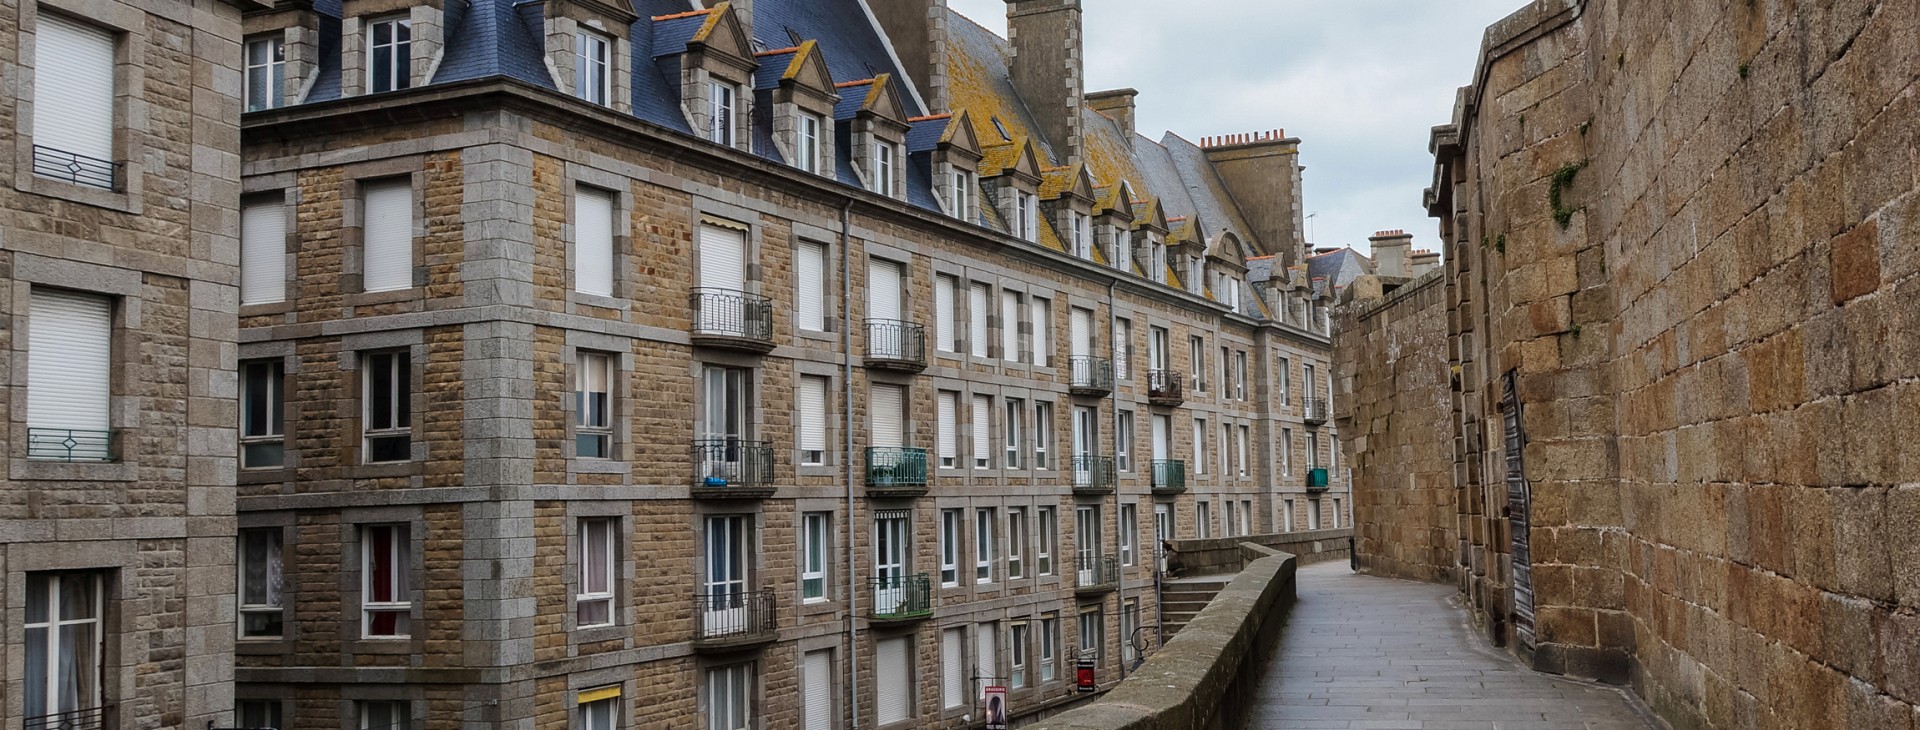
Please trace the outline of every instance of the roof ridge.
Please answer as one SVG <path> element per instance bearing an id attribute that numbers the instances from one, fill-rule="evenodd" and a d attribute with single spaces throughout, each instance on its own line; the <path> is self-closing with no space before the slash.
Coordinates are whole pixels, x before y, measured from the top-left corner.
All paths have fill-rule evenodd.
<path id="1" fill-rule="evenodd" d="M 782 54 L 785 53 L 797 53 L 799 50 L 799 46 L 790 46 L 785 48 L 775 49 L 754 53 L 755 57 L 762 57 Z"/>
<path id="2" fill-rule="evenodd" d="M 654 16 L 650 19 L 656 22 L 697 16 L 707 14 L 713 11 L 711 8 L 702 9 L 667 15 Z"/>
<path id="3" fill-rule="evenodd" d="M 950 112 L 945 113 L 932 114 L 909 118 L 907 121 L 912 122 L 927 121 L 950 118 L 953 116 Z"/>
<path id="4" fill-rule="evenodd" d="M 865 79 L 836 83 L 834 88 L 847 88 L 855 86 L 871 84 L 875 82 L 876 78 Z"/>

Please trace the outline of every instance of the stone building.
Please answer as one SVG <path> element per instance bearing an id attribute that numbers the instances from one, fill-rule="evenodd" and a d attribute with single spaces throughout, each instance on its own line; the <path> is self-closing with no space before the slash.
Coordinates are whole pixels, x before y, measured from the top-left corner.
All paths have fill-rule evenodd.
<path id="1" fill-rule="evenodd" d="M 98 730 L 123 727 L 177 730 L 230 725 L 235 576 L 235 378 L 240 149 L 239 117 L 241 16 L 255 3 L 211 1 L 37 0 L 4 4 L 0 73 L 7 81 L 0 112 L 14 140 L 0 205 L 0 402 L 6 416 L 0 548 L 6 678 L 0 688 L 7 728 Z"/>
<path id="2" fill-rule="evenodd" d="M 377 730 L 496 723 L 526 728 L 960 727 L 979 722 L 983 688 L 1004 685 L 1017 715 L 1072 702 L 1078 661 L 1105 687 L 1153 644 L 1156 538 L 1242 534 L 1343 524 L 1345 485 L 1335 484 L 1326 308 L 1304 281 L 1296 140 L 1274 133 L 1195 143 L 1134 133 L 1132 92 L 1082 93 L 1077 0 L 1010 2 L 1011 42 L 928 0 L 868 5 L 860 0 L 443 2 L 318 0 L 249 14 L 246 43 L 273 48 L 245 118 L 242 403 L 286 413 L 272 428 L 241 433 L 241 543 L 274 546 L 247 570 L 285 578 L 270 602 L 243 605 L 235 692 L 243 709 L 301 730 Z"/>
<path id="3" fill-rule="evenodd" d="M 1341 421 L 1356 468 L 1361 562 L 1374 571 L 1457 581 L 1486 633 L 1543 670 L 1628 683 L 1674 728 L 1911 728 L 1920 718 L 1920 496 L 1914 450 L 1900 445 L 1920 412 L 1915 227 L 1920 194 L 1912 174 L 1915 62 L 1911 5 L 1552 0 L 1535 3 L 1489 29 L 1473 84 L 1462 90 L 1451 123 L 1434 130 L 1435 186 L 1426 199 L 1445 243 L 1445 276 L 1362 302 L 1362 286 L 1340 317 Z"/>

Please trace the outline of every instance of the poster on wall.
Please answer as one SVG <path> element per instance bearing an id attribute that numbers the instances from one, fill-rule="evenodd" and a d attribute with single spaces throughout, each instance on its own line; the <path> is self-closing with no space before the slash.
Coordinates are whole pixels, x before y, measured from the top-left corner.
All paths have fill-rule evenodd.
<path id="1" fill-rule="evenodd" d="M 985 690 L 985 730 L 1008 730 L 1008 710 L 1006 700 L 1007 688 L 1003 686 L 987 686 Z"/>

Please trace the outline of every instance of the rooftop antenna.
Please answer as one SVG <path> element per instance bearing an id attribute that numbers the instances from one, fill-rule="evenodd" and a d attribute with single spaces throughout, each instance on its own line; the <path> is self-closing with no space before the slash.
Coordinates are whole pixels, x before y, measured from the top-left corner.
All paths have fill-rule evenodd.
<path id="1" fill-rule="evenodd" d="M 1310 247 L 1318 237 L 1313 233 L 1314 219 L 1320 214 L 1317 212 L 1308 214 L 1305 218 L 1309 228 L 1308 237 L 1308 242 Z"/>

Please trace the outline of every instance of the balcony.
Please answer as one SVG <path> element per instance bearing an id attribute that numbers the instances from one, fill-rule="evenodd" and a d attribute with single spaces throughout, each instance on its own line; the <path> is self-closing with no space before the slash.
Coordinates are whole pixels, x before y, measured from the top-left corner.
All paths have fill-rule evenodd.
<path id="1" fill-rule="evenodd" d="M 749 441 L 733 438 L 697 439 L 691 449 L 694 467 L 693 494 L 695 498 L 716 499 L 762 499 L 774 494 L 773 478 L 774 466 L 773 447 L 769 442 Z"/>
<path id="2" fill-rule="evenodd" d="M 1081 555 L 1076 558 L 1077 577 L 1075 589 L 1077 595 L 1084 595 L 1109 592 L 1117 589 L 1120 580 L 1117 559 L 1111 556 L 1093 556 Z"/>
<path id="3" fill-rule="evenodd" d="M 927 453 L 925 449 L 872 447 L 866 450 L 866 486 L 869 496 L 894 497 L 912 497 L 924 495 L 928 491 Z"/>
<path id="4" fill-rule="evenodd" d="M 1086 495 L 1099 495 L 1110 494 L 1114 491 L 1116 480 L 1115 464 L 1113 457 L 1092 455 L 1077 455 L 1072 458 L 1073 488 L 1075 494 Z"/>
<path id="5" fill-rule="evenodd" d="M 1070 357 L 1071 380 L 1070 391 L 1073 395 L 1084 396 L 1104 396 L 1113 392 L 1114 382 L 1112 363 L 1108 358 L 1090 356 Z"/>
<path id="6" fill-rule="evenodd" d="M 39 428 L 29 427 L 27 438 L 27 455 L 30 460 L 68 462 L 113 462 L 119 459 L 117 432 L 109 430 L 90 430 Z"/>
<path id="7" fill-rule="evenodd" d="M 1149 386 L 1148 391 L 1150 404 L 1155 406 L 1176 407 L 1184 404 L 1183 382 L 1181 374 L 1166 370 L 1151 370 L 1148 375 Z"/>
<path id="8" fill-rule="evenodd" d="M 1184 460 L 1155 460 L 1152 464 L 1152 490 L 1155 494 L 1172 495 L 1186 491 L 1186 465 Z"/>
<path id="9" fill-rule="evenodd" d="M 33 172 L 36 176 L 118 192 L 123 188 L 124 163 L 100 159 L 34 144 L 32 151 Z"/>
<path id="10" fill-rule="evenodd" d="M 763 589 L 756 591 L 747 591 L 697 594 L 693 603 L 695 628 L 693 645 L 696 650 L 727 651 L 770 642 L 777 638 L 776 626 L 775 595 L 773 589 Z"/>
<path id="11" fill-rule="evenodd" d="M 743 292 L 722 289 L 696 288 L 691 295 L 692 313 L 692 341 L 694 345 L 764 354 L 773 349 L 773 306 L 770 299 Z"/>
<path id="12" fill-rule="evenodd" d="M 865 364 L 868 368 L 917 373 L 926 370 L 925 326 L 909 322 L 869 318 L 866 322 L 866 343 Z"/>
<path id="13" fill-rule="evenodd" d="M 1329 469 L 1325 468 L 1309 468 L 1307 472 L 1307 491 L 1312 492 L 1325 492 L 1330 490 Z"/>
<path id="14" fill-rule="evenodd" d="M 24 718 L 22 730 L 100 730 L 114 726 L 115 707 L 110 704 L 97 707 L 73 710 L 45 715 Z"/>
<path id="15" fill-rule="evenodd" d="M 883 575 L 872 578 L 869 583 L 872 590 L 872 601 L 869 617 L 873 623 L 900 623 L 924 620 L 933 617 L 931 579 L 925 572 L 907 575 Z"/>
<path id="16" fill-rule="evenodd" d="M 1309 425 L 1321 425 L 1328 421 L 1329 405 L 1326 399 L 1308 397 L 1303 401 L 1303 421 Z"/>

